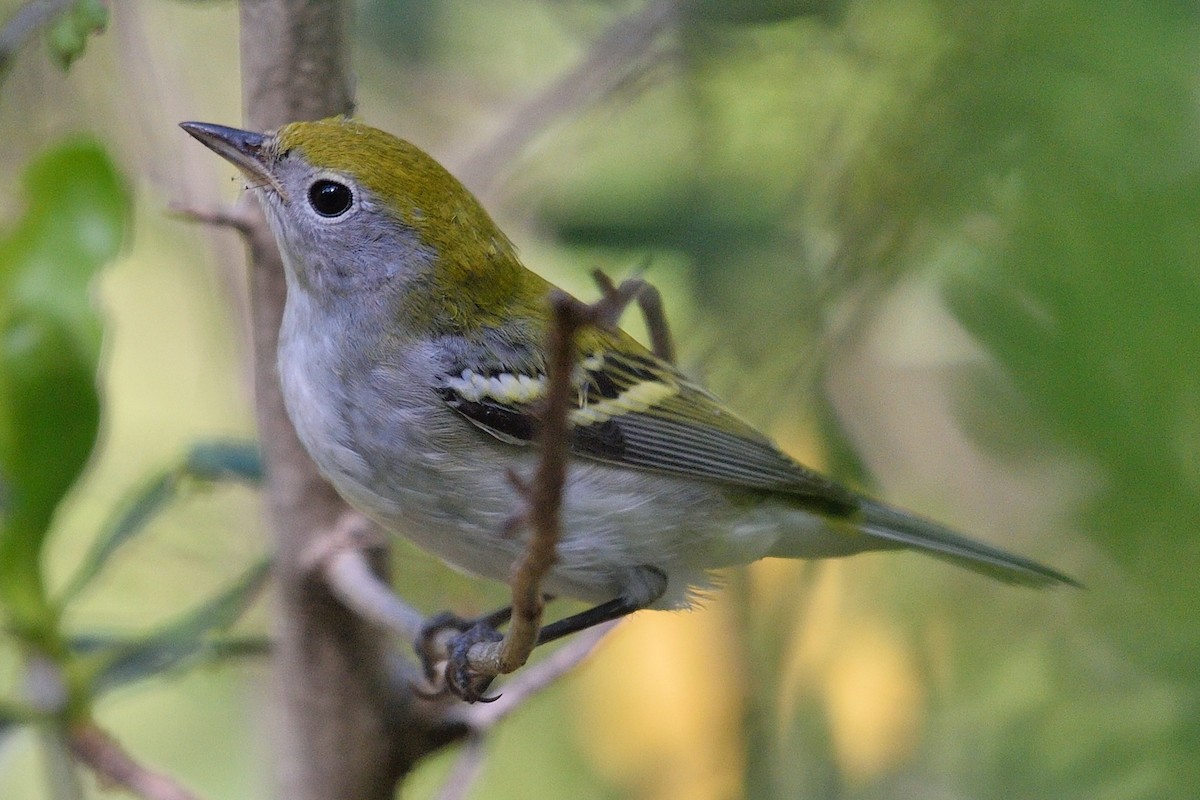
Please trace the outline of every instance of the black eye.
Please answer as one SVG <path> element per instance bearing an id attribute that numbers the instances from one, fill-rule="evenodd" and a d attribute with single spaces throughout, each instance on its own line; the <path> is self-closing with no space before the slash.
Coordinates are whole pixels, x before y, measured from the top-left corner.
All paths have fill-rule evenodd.
<path id="1" fill-rule="evenodd" d="M 310 203 L 317 213 L 326 217 L 338 217 L 350 209 L 353 203 L 353 193 L 346 185 L 330 180 L 318 180 L 311 185 L 308 195 Z"/>

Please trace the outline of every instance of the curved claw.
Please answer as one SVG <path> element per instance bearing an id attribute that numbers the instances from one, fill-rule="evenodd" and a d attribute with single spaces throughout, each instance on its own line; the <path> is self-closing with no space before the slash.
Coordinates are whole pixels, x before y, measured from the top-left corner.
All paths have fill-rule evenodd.
<path id="1" fill-rule="evenodd" d="M 481 620 L 451 640 L 444 676 L 446 689 L 466 702 L 494 702 L 500 695 L 488 696 L 484 694 L 494 679 L 495 675 L 483 675 L 476 673 L 471 669 L 469 661 L 469 651 L 474 644 L 500 641 L 503 637 L 493 626 Z"/>

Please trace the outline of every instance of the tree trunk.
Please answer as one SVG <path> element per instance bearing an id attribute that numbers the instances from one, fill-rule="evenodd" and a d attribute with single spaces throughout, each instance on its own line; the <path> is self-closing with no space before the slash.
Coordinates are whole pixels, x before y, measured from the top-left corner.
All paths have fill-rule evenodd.
<path id="1" fill-rule="evenodd" d="M 277 588 L 274 630 L 274 663 L 277 796 L 289 800 L 391 800 L 397 780 L 421 757 L 447 740 L 447 728 L 416 715 L 409 692 L 389 675 L 385 639 L 379 632 L 338 603 L 305 566 L 314 544 L 332 528 L 345 507 L 331 487 L 321 478 L 300 443 L 285 412 L 276 369 L 276 347 L 286 292 L 282 262 L 256 202 L 250 201 L 254 222 L 248 234 L 257 420 L 267 475 L 267 505 L 277 564 Z M 243 0 L 241 4 L 241 54 L 246 127 L 265 131 L 293 121 L 316 119 L 352 111 L 346 32 L 349 5 L 339 0 Z"/>

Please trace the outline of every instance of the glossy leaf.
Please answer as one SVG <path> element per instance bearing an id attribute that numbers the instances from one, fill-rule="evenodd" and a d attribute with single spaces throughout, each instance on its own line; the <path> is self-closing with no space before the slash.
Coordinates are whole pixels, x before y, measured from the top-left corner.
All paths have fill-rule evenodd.
<path id="1" fill-rule="evenodd" d="M 100 406 L 95 381 L 100 345 L 100 320 L 90 301 L 90 283 L 97 270 L 116 255 L 128 217 L 128 199 L 110 161 L 96 144 L 78 140 L 48 152 L 28 169 L 24 183 L 27 208 L 20 221 L 0 243 L 0 494 L 0 598 L 20 627 L 37 626 L 48 613 L 40 572 L 40 552 L 55 509 L 84 468 L 98 434 Z"/>
<path id="2" fill-rule="evenodd" d="M 4 516 L 0 521 L 0 596 L 20 625 L 34 625 L 45 610 L 40 564 L 41 547 L 55 509 L 87 462 L 98 431 L 100 407 L 94 383 L 95 364 L 81 355 L 65 325 L 54 318 L 32 311 L 11 316 L 0 332 L 0 476 L 5 488 Z"/>
<path id="3" fill-rule="evenodd" d="M 13 309 L 37 309 L 66 323 L 82 353 L 95 363 L 100 345 L 100 320 L 93 305 L 90 284 L 98 269 L 117 256 L 130 216 L 130 200 L 115 167 L 97 142 L 81 138 L 56 147 L 29 166 L 22 182 L 26 208 L 20 221 L 0 243 L 0 316 Z"/>

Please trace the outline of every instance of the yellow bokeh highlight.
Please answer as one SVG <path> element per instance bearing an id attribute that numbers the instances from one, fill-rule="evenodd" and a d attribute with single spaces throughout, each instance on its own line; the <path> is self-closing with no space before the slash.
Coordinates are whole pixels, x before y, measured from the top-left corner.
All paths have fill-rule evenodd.
<path id="1" fill-rule="evenodd" d="M 824 690 L 836 758 L 843 774 L 853 783 L 866 783 L 900 766 L 912 755 L 917 743 L 923 719 L 924 693 L 910 650 L 890 628 L 877 624 L 865 624 L 855 630 L 835 657 L 825 678 Z"/>
<path id="2" fill-rule="evenodd" d="M 844 638 L 849 621 L 844 606 L 845 586 L 842 563 L 837 561 L 825 561 L 812 566 L 814 574 L 807 598 L 791 634 L 791 642 L 781 678 L 780 696 L 781 720 L 794 713 L 802 695 L 814 692 L 827 673 Z"/>
<path id="3" fill-rule="evenodd" d="M 917 666 L 912 644 L 896 631 L 895 625 L 878 614 L 857 608 L 848 597 L 852 582 L 845 577 L 852 570 L 841 560 L 803 563 L 768 560 L 752 565 L 751 576 L 756 608 L 777 608 L 799 589 L 801 569 L 809 570 L 808 593 L 798 612 L 780 686 L 780 734 L 802 698 L 818 692 L 829 723 L 832 747 L 840 771 L 851 784 L 864 785 L 903 765 L 912 755 L 919 741 L 926 705 L 924 678 Z M 773 430 L 784 450 L 805 463 L 821 466 L 821 447 L 814 428 L 780 422 Z M 866 573 L 859 563 L 853 568 L 857 583 Z"/>
<path id="4" fill-rule="evenodd" d="M 856 608 L 848 595 L 847 564 L 839 560 L 816 564 L 813 583 L 797 622 L 783 671 L 780 693 L 781 734 L 788 718 L 798 710 L 802 698 L 816 694 L 826 710 L 832 748 L 839 770 L 851 785 L 865 785 L 904 765 L 919 744 L 926 706 L 925 680 L 917 664 L 913 646 L 890 622 L 871 611 Z"/>
<path id="5" fill-rule="evenodd" d="M 736 638 L 729 635 L 730 614 L 719 600 L 693 612 L 637 614 L 625 621 L 607 638 L 598 654 L 580 673 L 577 722 L 583 751 L 594 763 L 596 770 L 618 785 L 632 788 L 633 796 L 655 800 L 719 800 L 740 797 L 743 768 L 742 743 L 740 739 L 743 688 L 735 659 L 729 648 Z"/>

